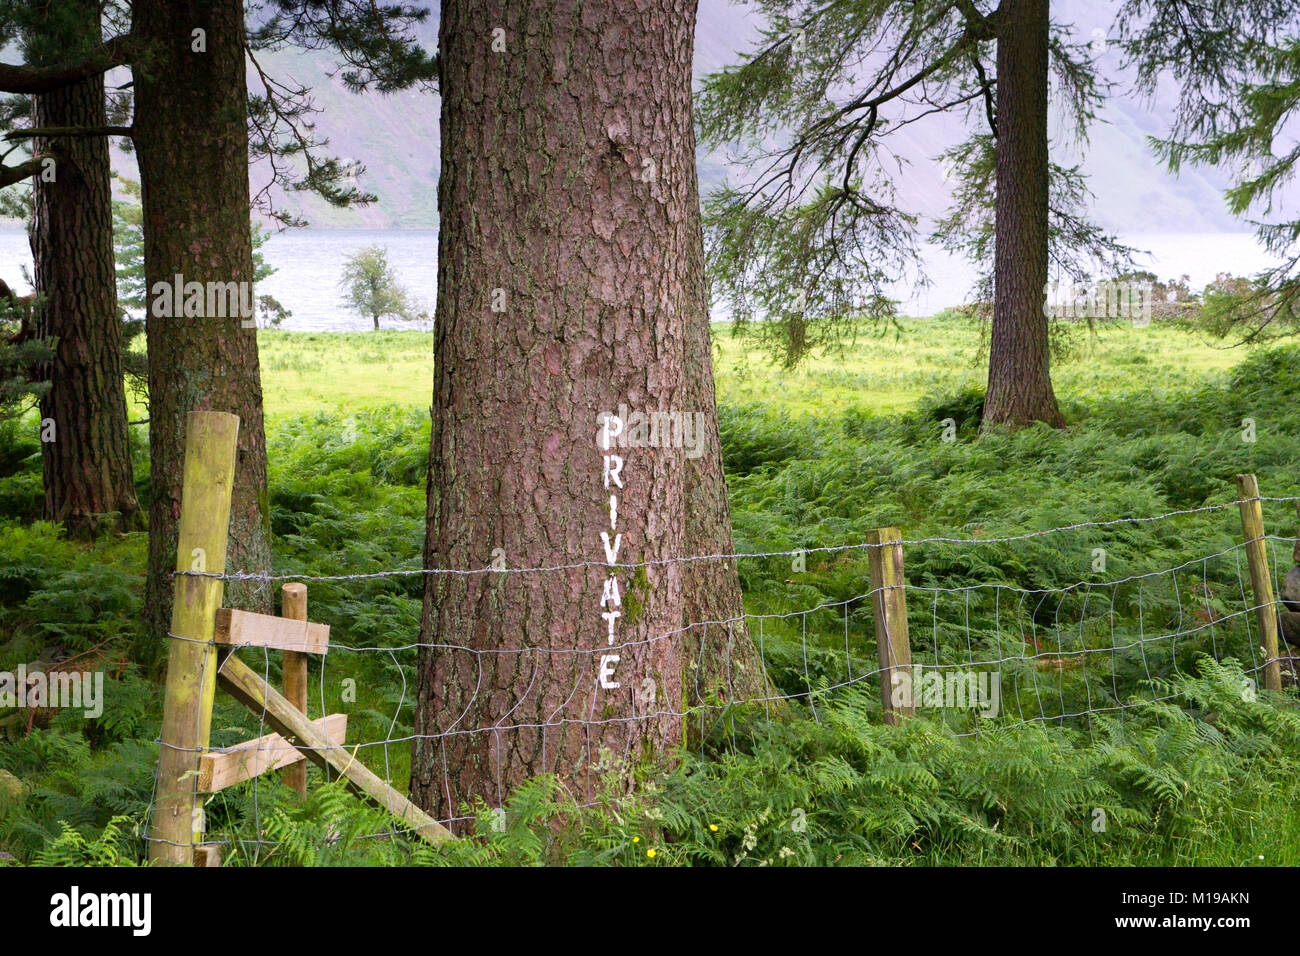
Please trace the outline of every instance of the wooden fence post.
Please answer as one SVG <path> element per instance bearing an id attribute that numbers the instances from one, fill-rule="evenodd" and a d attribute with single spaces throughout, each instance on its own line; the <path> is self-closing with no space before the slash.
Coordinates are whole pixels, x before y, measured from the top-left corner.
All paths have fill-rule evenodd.
<path id="1" fill-rule="evenodd" d="M 155 802 L 150 822 L 149 860 L 184 865 L 192 864 L 195 838 L 204 829 L 200 809 L 196 808 L 196 781 L 200 752 L 207 749 L 217 674 L 217 655 L 213 640 L 216 610 L 221 606 L 225 586 L 220 578 L 178 574 L 174 579 L 174 603 L 171 623 Z M 224 574 L 239 422 L 239 417 L 221 412 L 191 411 L 188 416 L 177 546 L 176 570 Z"/>
<path id="2" fill-rule="evenodd" d="M 1266 689 L 1281 690 L 1281 676 L 1278 646 L 1278 611 L 1273 588 L 1273 581 L 1267 556 L 1262 511 L 1256 476 L 1252 474 L 1238 474 L 1236 478 L 1243 530 L 1253 592 L 1262 644 L 1268 659 L 1264 669 L 1264 685 Z"/>
<path id="3" fill-rule="evenodd" d="M 910 680 L 911 658 L 904 586 L 903 553 L 900 528 L 891 527 L 874 530 L 868 533 L 870 577 L 875 616 L 875 631 L 879 654 L 881 699 L 886 723 L 897 726 L 901 716 L 912 716 L 915 711 L 910 695 L 905 704 L 895 705 L 892 694 L 893 674 L 897 668 L 905 674 L 904 680 Z"/>
<path id="4" fill-rule="evenodd" d="M 284 651 L 282 664 L 284 697 L 306 716 L 307 710 L 308 678 L 308 653 L 295 651 Z M 293 582 L 282 585 L 282 617 L 307 622 L 307 589 L 305 584 Z M 302 796 L 306 796 L 307 778 L 307 761 L 299 761 L 283 770 L 283 781 Z"/>

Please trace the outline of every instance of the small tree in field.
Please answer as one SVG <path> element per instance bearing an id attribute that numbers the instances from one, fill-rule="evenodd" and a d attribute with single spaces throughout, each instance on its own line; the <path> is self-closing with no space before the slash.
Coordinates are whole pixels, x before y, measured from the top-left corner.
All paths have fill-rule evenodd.
<path id="1" fill-rule="evenodd" d="M 344 291 L 344 304 L 361 314 L 370 316 L 377 331 L 382 316 L 392 316 L 409 321 L 415 317 L 416 310 L 407 291 L 399 282 L 395 271 L 388 262 L 386 247 L 372 246 L 358 250 L 346 262 L 340 286 Z"/>

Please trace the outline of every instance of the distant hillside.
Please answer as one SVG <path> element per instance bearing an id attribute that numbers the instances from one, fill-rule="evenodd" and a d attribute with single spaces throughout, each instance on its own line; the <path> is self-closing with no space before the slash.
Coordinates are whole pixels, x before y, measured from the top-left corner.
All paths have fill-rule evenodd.
<path id="1" fill-rule="evenodd" d="M 315 102 L 322 111 L 316 119 L 318 131 L 330 140 L 333 154 L 362 162 L 367 169 L 361 185 L 380 196 L 378 203 L 363 209 L 339 210 L 304 194 L 277 195 L 277 204 L 304 216 L 316 227 L 390 228 L 436 228 L 436 186 L 438 174 L 438 98 L 420 93 L 355 96 L 327 76 L 325 55 L 285 52 L 260 58 L 273 74 L 312 86 Z M 1228 214 L 1222 199 L 1223 176 L 1190 168 L 1177 180 L 1160 170 L 1151 155 L 1144 138 L 1165 128 L 1174 95 L 1168 90 L 1152 104 L 1135 103 L 1120 94 L 1103 109 L 1084 149 L 1057 153 L 1057 159 L 1082 162 L 1096 197 L 1093 212 L 1102 224 L 1117 233 L 1242 231 L 1247 228 Z M 929 220 L 943 213 L 949 193 L 933 157 L 966 135 L 964 115 L 934 115 L 895 134 L 895 145 L 905 164 L 895 179 L 899 204 Z M 723 0 L 701 0 L 697 29 L 696 76 L 736 61 L 757 35 L 752 9 Z M 1107 27 L 1115 3 L 1092 0 L 1056 0 L 1052 7 L 1057 22 L 1073 24 L 1081 40 L 1091 39 L 1094 29 Z M 702 187 L 706 192 L 726 179 L 726 156 L 702 152 L 699 158 Z M 1124 94 L 1128 79 L 1119 73 L 1117 54 L 1108 51 L 1101 56 L 1102 68 Z M 266 181 L 263 170 L 254 168 L 252 178 L 254 191 Z M 429 24 L 425 42 L 436 41 L 436 25 Z"/>

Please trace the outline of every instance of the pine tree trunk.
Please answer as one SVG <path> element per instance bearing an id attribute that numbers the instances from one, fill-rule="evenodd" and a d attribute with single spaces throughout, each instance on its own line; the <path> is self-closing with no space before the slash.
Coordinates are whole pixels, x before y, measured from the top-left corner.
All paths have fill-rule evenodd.
<path id="1" fill-rule="evenodd" d="M 102 137 L 36 140 L 34 153 L 54 159 L 52 179 L 40 174 L 33 181 L 34 218 L 32 234 L 39 335 L 57 339 L 53 358 L 45 372 L 51 388 L 40 402 L 41 421 L 52 420 L 54 441 L 42 441 L 46 520 L 63 523 L 66 534 L 91 537 L 106 528 L 129 530 L 143 527 L 143 516 L 136 498 L 130 454 L 123 371 L 121 324 L 116 297 L 108 142 Z M 37 127 L 105 125 L 104 78 L 100 75 L 33 99 L 33 121 Z M 98 3 L 85 2 L 85 21 L 60 20 L 85 35 L 58 38 L 57 48 L 67 52 L 99 41 Z"/>
<path id="2" fill-rule="evenodd" d="M 1023 426 L 1038 420 L 1060 428 L 1063 424 L 1051 383 L 1048 329 L 1044 306 L 1048 269 L 1048 142 L 1047 136 L 1049 0 L 1003 0 L 1000 6 L 997 52 L 997 113 L 994 304 L 988 385 L 983 415 L 983 425 Z"/>
<path id="3" fill-rule="evenodd" d="M 149 366 L 151 478 L 150 543 L 147 602 L 152 661 L 164 642 L 171 611 L 186 415 L 192 409 L 224 411 L 240 416 L 238 453 L 230 526 L 227 571 L 269 571 L 270 564 L 265 442 L 256 332 L 238 315 L 209 315 L 206 302 L 199 315 L 160 315 L 161 285 L 172 285 L 179 274 L 185 283 L 246 283 L 251 297 L 253 276 L 248 175 L 243 5 L 239 0 L 141 0 L 134 4 L 133 32 L 147 45 L 136 70 L 136 142 L 141 176 L 148 317 L 146 326 Z M 226 605 L 269 611 L 272 589 L 241 584 L 226 586 Z"/>
<path id="4" fill-rule="evenodd" d="M 682 583 L 679 562 L 615 571 L 622 599 L 611 648 L 601 600 L 609 573 L 600 532 L 621 543 L 618 563 L 657 561 L 683 553 L 685 457 L 682 448 L 599 446 L 600 413 L 685 410 L 683 337 L 700 304 L 688 269 L 699 234 L 694 202 L 690 88 L 694 0 L 656 0 L 635 7 L 600 3 L 571 9 L 546 0 L 447 0 L 440 25 L 443 160 L 439 191 L 441 223 L 426 567 L 483 568 L 503 554 L 507 569 L 598 562 L 587 568 L 527 574 L 428 575 L 422 628 L 419 670 L 412 798 L 439 817 L 451 816 L 475 795 L 496 806 L 526 776 L 554 772 L 580 803 L 597 795 L 603 765 L 626 785 L 628 765 L 665 752 L 680 740 Z M 623 457 L 622 487 L 605 488 L 605 454 Z M 610 690 L 599 685 L 602 654 L 618 653 Z M 611 530 L 610 492 L 618 497 L 617 519 Z"/>

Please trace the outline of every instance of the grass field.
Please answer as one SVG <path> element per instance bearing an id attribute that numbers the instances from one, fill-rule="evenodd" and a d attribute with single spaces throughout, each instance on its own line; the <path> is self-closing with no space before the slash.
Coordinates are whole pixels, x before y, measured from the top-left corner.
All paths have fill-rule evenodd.
<path id="1" fill-rule="evenodd" d="M 1101 653 L 1084 669 L 1015 663 L 1005 713 L 1041 713 L 1042 722 L 987 724 L 972 738 L 970 712 L 928 712 L 899 729 L 882 725 L 878 690 L 869 681 L 819 695 L 816 715 L 801 702 L 792 722 L 768 724 L 754 715 L 716 729 L 707 746 L 655 777 L 655 804 L 574 819 L 563 840 L 538 839 L 551 815 L 573 813 L 542 779 L 510 804 L 511 831 L 434 857 L 401 842 L 352 840 L 386 824 L 312 772 L 312 799 L 299 804 L 273 776 L 224 791 L 207 805 L 210 834 L 263 841 L 226 854 L 234 864 L 579 862 L 625 864 L 837 863 L 932 864 L 1300 864 L 1300 722 L 1293 695 L 1246 700 L 1240 689 L 1258 649 L 1241 613 L 1240 567 L 1217 555 L 1241 541 L 1235 508 L 1157 522 L 1072 531 L 1006 544 L 908 546 L 908 582 L 952 590 L 910 610 L 915 653 L 945 663 L 1033 654 L 1041 642 Z M 1300 495 L 1300 349 L 1227 350 L 1179 328 L 1111 326 L 1072 335 L 1070 358 L 1055 363 L 1053 379 L 1070 427 L 977 435 L 982 370 L 977 327 L 962 319 L 910 320 L 792 372 L 774 366 L 717 326 L 719 418 L 738 552 L 775 552 L 861 542 L 872 528 L 898 524 L 908 536 L 998 537 L 1124 516 L 1148 516 L 1232 501 L 1236 472 L 1256 472 L 1264 495 Z M 40 464 L 33 428 L 0 430 L 0 671 L 36 657 L 52 643 L 107 670 L 105 719 L 87 724 L 74 711 L 42 716 L 30 726 L 1 713 L 0 848 L 27 863 L 137 860 L 157 752 L 158 675 L 139 672 L 124 650 L 139 632 L 146 539 L 143 533 L 74 544 L 40 521 Z M 418 568 L 423 537 L 433 343 L 426 332 L 323 334 L 261 332 L 275 573 L 310 576 Z M 844 609 L 767 620 L 762 647 L 773 685 L 788 695 L 843 685 L 876 657 L 862 553 L 812 554 L 798 571 L 786 555 L 739 562 L 747 612 L 778 615 L 829 604 Z M 311 706 L 349 712 L 349 741 L 404 741 L 412 731 L 413 654 L 331 654 L 324 677 L 312 677 Z M 420 623 L 422 580 L 418 576 L 311 584 L 310 607 L 340 645 L 408 649 Z M 966 588 L 991 584 L 1014 589 L 1075 588 L 1023 620 Z M 212 722 L 216 746 L 261 734 L 256 718 L 220 698 Z M 364 747 L 360 758 L 403 789 L 409 772 L 409 744 Z M 1283 538 L 1296 533 L 1293 504 L 1265 503 L 1266 528 Z M 943 420 L 957 422 L 958 441 L 939 440 Z M 147 465 L 143 440 L 135 448 L 142 490 Z M 1105 614 L 1083 599 L 1095 591 L 1111 602 Z M 1274 558 L 1285 571 L 1291 545 L 1278 541 Z M 805 814 L 808 830 L 791 833 L 790 814 Z M 1255 441 L 1243 439 L 1243 419 L 1256 421 Z M 1100 833 L 1091 826 L 1100 808 L 1110 824 Z M 1175 641 L 1144 638 L 1188 630 Z"/>
<path id="2" fill-rule="evenodd" d="M 794 371 L 782 369 L 732 334 L 729 325 L 714 324 L 719 401 L 741 403 L 777 401 L 792 414 L 838 412 L 853 408 L 880 415 L 909 409 L 926 394 L 957 392 L 966 387 L 984 387 L 987 372 L 981 364 L 979 328 L 969 320 L 954 318 L 904 319 L 899 326 L 877 331 L 865 328 L 840 354 L 816 356 Z M 259 333 L 265 403 L 269 420 L 319 411 L 343 412 L 387 404 L 428 408 L 432 390 L 432 334 L 402 331 L 336 334 L 265 330 Z M 1244 351 L 1212 343 L 1195 334 L 1158 324 L 1142 328 L 1119 323 L 1072 334 L 1072 355 L 1054 364 L 1053 377 L 1058 397 L 1067 404 L 1136 390 L 1156 394 L 1193 387 L 1240 362 Z"/>

